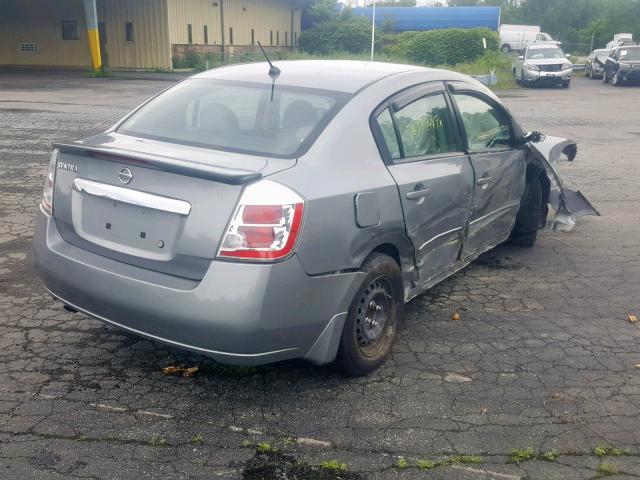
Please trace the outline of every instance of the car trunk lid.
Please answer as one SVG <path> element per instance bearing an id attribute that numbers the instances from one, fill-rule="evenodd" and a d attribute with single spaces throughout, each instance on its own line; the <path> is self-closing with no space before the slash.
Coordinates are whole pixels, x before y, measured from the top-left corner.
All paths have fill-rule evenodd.
<path id="1" fill-rule="evenodd" d="M 216 253 L 223 234 L 245 184 L 295 165 L 294 161 L 231 153 L 131 137 L 115 133 L 108 133 L 79 142 L 54 144 L 59 149 L 54 196 L 54 216 L 62 237 L 70 244 L 113 259 L 152 270 L 196 280 L 201 279 Z"/>

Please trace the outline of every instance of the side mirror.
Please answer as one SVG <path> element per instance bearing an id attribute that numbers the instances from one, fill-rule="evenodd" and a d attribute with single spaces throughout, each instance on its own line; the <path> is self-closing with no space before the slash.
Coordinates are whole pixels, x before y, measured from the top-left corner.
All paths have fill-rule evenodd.
<path id="1" fill-rule="evenodd" d="M 518 56 L 518 60 L 524 60 L 524 56 L 523 55 L 519 55 L 521 56 Z"/>
<path id="2" fill-rule="evenodd" d="M 566 59 L 567 58 L 570 58 L 572 56 L 569 54 L 565 54 Z"/>
<path id="3" fill-rule="evenodd" d="M 536 131 L 532 131 L 527 133 L 520 139 L 521 144 L 525 144 L 530 142 L 533 143 L 537 143 L 545 139 L 545 135 L 540 132 Z"/>

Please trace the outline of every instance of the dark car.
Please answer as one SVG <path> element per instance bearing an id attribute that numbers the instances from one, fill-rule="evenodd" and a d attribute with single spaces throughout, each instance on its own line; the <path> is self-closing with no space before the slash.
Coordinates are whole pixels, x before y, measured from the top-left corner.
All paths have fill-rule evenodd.
<path id="1" fill-rule="evenodd" d="M 602 77 L 606 61 L 609 54 L 609 49 L 598 49 L 591 52 L 591 54 L 587 57 L 585 65 L 585 76 L 593 80 L 597 77 Z"/>
<path id="2" fill-rule="evenodd" d="M 613 48 L 605 64 L 603 76 L 603 82 L 608 83 L 610 79 L 613 86 L 620 86 L 626 83 L 636 82 L 640 82 L 640 45 L 635 45 L 631 46 L 624 46 Z"/>

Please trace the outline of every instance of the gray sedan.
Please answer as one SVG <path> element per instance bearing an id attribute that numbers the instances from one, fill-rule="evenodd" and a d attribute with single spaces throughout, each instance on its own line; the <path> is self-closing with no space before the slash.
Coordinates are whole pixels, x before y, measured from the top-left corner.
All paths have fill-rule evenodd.
<path id="1" fill-rule="evenodd" d="M 139 335 L 210 356 L 223 363 L 260 364 L 298 357 L 320 365 L 337 360 L 352 375 L 366 374 L 381 365 L 393 346 L 405 303 L 503 241 L 532 247 L 540 227 L 569 230 L 578 216 L 596 212 L 580 194 L 563 188 L 555 166 L 560 157 L 575 158 L 575 143 L 537 133 L 525 133 L 494 94 L 472 78 L 447 71 L 392 64 L 332 61 L 280 62 L 277 69 L 261 63 L 222 68 L 195 75 L 143 104 L 103 134 L 73 142 L 54 144 L 33 242 L 37 264 L 45 287 L 71 311 L 79 311 Z"/>

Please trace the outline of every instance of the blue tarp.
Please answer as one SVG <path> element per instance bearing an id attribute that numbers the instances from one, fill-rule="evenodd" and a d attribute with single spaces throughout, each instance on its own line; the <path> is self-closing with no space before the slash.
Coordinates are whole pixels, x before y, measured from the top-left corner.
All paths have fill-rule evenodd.
<path id="1" fill-rule="evenodd" d="M 417 31 L 450 28 L 477 28 L 482 27 L 497 31 L 500 23 L 500 7 L 377 7 L 376 12 L 376 25 L 378 26 L 386 21 L 391 21 L 396 31 Z M 373 8 L 369 7 L 363 8 L 353 8 L 354 15 L 369 17 L 371 21 Z"/>

